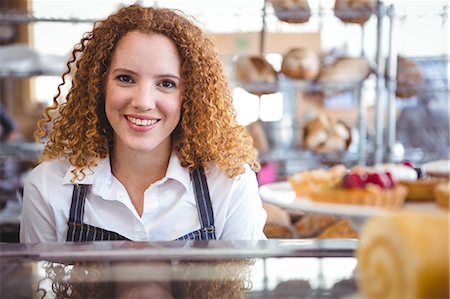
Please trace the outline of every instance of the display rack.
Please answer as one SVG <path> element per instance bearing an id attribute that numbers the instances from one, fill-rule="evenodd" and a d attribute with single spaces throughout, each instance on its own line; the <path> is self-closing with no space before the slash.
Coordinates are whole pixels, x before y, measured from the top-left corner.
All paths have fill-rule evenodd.
<path id="1" fill-rule="evenodd" d="M 300 160 L 311 167 L 318 166 L 317 162 L 312 164 L 311 160 L 327 165 L 337 163 L 341 163 L 351 166 L 357 164 L 362 165 L 366 165 L 367 161 L 367 109 L 366 104 L 362 96 L 362 89 L 364 81 L 354 82 L 344 82 L 337 84 L 323 84 L 311 81 L 299 80 L 292 79 L 280 74 L 277 86 L 272 86 L 283 94 L 283 118 L 279 123 L 273 122 L 262 122 L 263 127 L 268 135 L 269 142 L 276 138 L 281 141 L 281 144 L 272 144 L 273 148 L 268 152 L 259 154 L 262 162 L 275 161 L 280 165 L 292 164 Z M 300 148 L 295 139 L 301 139 L 299 130 L 300 122 L 295 114 L 297 101 L 297 96 L 299 92 L 320 92 L 329 93 L 350 92 L 356 100 L 357 110 L 357 133 L 358 137 L 357 152 L 327 153 L 318 153 Z M 377 11 L 374 15 L 377 19 L 376 46 L 377 44 L 376 61 L 381 61 L 382 57 L 381 51 L 382 47 L 383 24 L 384 12 L 383 3 L 379 1 Z M 267 32 L 267 6 L 272 4 L 266 0 L 262 10 L 262 26 L 260 42 L 260 54 L 265 55 L 265 36 Z M 375 63 L 376 68 L 374 71 L 377 82 L 376 95 L 384 84 L 382 72 L 381 63 Z M 364 47 L 364 43 L 366 32 L 365 24 L 361 24 L 361 48 L 360 57 L 367 58 Z M 292 132 L 271 132 L 273 129 L 269 125 L 277 126 L 279 129 L 290 125 Z M 237 84 L 247 90 L 258 90 L 257 84 L 253 86 L 241 82 Z M 321 19 L 324 15 L 323 8 L 319 7 L 319 11 L 313 11 Z M 280 171 L 279 175 L 283 176 L 294 170 L 287 170 L 285 169 Z M 291 137 L 295 140 L 286 140 Z M 273 138 L 274 134 L 280 135 Z M 295 24 L 299 27 L 303 24 Z M 267 89 L 267 84 L 263 87 Z"/>
<path id="2" fill-rule="evenodd" d="M 349 166 L 356 165 L 373 165 L 388 162 L 399 162 L 406 159 L 410 159 L 420 163 L 423 156 L 417 155 L 416 149 L 406 149 L 401 153 L 396 152 L 396 148 L 399 144 L 396 134 L 397 110 L 396 86 L 397 60 L 397 53 L 394 42 L 395 20 L 404 17 L 397 14 L 395 4 L 385 5 L 384 1 L 379 0 L 373 17 L 376 18 L 375 44 L 376 48 L 375 56 L 368 60 L 373 62 L 374 68 L 374 107 L 373 134 L 369 136 L 368 128 L 367 105 L 362 94 L 362 88 L 363 82 L 351 82 L 345 85 L 327 86 L 308 81 L 291 79 L 279 74 L 277 86 L 271 86 L 283 94 L 283 119 L 276 126 L 282 128 L 291 125 L 292 133 L 278 132 L 278 139 L 282 144 L 271 144 L 275 146 L 269 152 L 261 153 L 260 157 L 263 162 L 272 161 L 284 165 L 305 163 L 306 167 L 325 166 L 340 163 Z M 357 127 L 358 137 L 357 152 L 352 152 L 321 154 L 306 150 L 302 147 L 296 146 L 296 138 L 300 138 L 298 128 L 299 122 L 294 112 L 297 101 L 297 92 L 326 91 L 332 89 L 339 91 L 351 91 L 356 99 L 357 111 Z M 448 98 L 448 75 L 446 74 L 423 87 L 423 92 L 443 93 L 443 98 Z M 266 19 L 268 15 L 266 7 L 271 2 L 266 0 L 262 12 L 263 24 L 261 34 L 260 54 L 265 55 L 265 37 L 267 30 Z M 432 57 L 411 58 L 419 64 L 423 61 L 429 63 L 436 60 L 448 66 L 448 56 Z M 368 58 L 363 45 L 366 37 L 366 22 L 361 27 L 361 48 L 360 57 Z M 289 170 L 283 169 L 278 174 L 282 177 L 296 170 L 293 168 Z M 236 83 L 247 90 L 251 89 L 256 90 L 257 86 L 249 87 L 249 84 Z M 262 121 L 263 127 L 268 134 L 274 134 L 268 126 Z M 312 16 L 321 18 L 325 15 L 322 11 L 316 12 Z M 290 136 L 295 140 L 286 140 Z M 311 159 L 315 159 L 317 163 L 312 163 Z M 446 12 L 442 16 L 446 20 Z M 269 144 L 271 139 L 269 135 Z"/>

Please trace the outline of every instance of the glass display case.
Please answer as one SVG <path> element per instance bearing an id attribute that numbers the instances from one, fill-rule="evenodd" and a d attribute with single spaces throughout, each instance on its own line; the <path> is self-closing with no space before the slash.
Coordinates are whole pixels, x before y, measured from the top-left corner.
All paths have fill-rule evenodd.
<path id="1" fill-rule="evenodd" d="M 6 298 L 264 298 L 348 298 L 348 296 L 360 296 L 355 275 L 357 263 L 354 254 L 357 242 L 353 239 L 318 240 L 307 239 L 301 240 L 235 241 L 184 241 L 143 243 L 129 242 L 116 242 L 41 244 L 0 244 L 0 263 L 1 271 L 0 298 Z"/>

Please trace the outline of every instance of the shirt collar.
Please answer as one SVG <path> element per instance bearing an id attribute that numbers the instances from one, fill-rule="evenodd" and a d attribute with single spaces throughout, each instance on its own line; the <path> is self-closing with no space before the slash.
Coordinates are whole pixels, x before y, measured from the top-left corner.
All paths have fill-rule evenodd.
<path id="1" fill-rule="evenodd" d="M 72 183 L 73 175 L 72 171 L 76 168 L 74 166 L 70 166 L 63 180 L 63 184 L 88 184 L 93 185 L 100 184 L 105 187 L 110 185 L 112 181 L 112 175 L 109 156 L 104 159 L 100 159 L 96 161 L 98 164 L 90 169 L 85 170 L 85 177 L 81 180 L 76 180 Z M 186 168 L 182 167 L 179 159 L 176 153 L 172 151 L 169 161 L 168 167 L 166 173 L 166 179 L 171 179 L 175 180 L 179 182 L 188 190 L 191 182 L 190 175 Z"/>
<path id="2" fill-rule="evenodd" d="M 189 187 L 191 183 L 191 180 L 190 175 L 186 168 L 184 168 L 181 164 L 179 159 L 176 153 L 172 152 L 169 162 L 166 174 L 166 178 L 175 180 L 179 182 L 184 186 L 186 190 L 189 190 Z"/>

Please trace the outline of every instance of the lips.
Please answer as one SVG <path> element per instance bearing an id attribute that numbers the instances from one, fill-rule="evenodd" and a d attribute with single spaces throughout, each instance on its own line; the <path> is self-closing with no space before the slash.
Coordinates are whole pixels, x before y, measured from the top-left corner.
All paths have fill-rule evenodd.
<path id="1" fill-rule="evenodd" d="M 146 119 L 138 118 L 131 116 L 127 115 L 126 118 L 132 123 L 138 126 L 142 126 L 144 127 L 153 125 L 159 121 L 160 120 L 154 119 Z"/>

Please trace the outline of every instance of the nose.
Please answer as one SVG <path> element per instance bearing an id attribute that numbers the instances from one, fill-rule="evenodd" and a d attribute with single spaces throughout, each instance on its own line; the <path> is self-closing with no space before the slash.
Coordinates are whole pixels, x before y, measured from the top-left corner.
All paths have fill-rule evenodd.
<path id="1" fill-rule="evenodd" d="M 135 88 L 135 92 L 133 93 L 133 97 L 131 103 L 133 107 L 140 111 L 144 111 L 151 110 L 155 108 L 156 104 L 157 91 L 149 84 L 141 84 Z"/>

